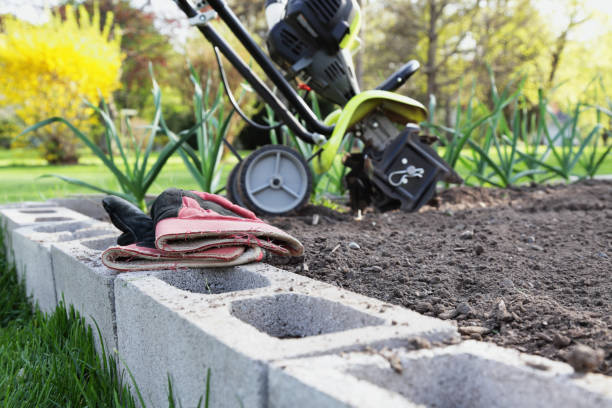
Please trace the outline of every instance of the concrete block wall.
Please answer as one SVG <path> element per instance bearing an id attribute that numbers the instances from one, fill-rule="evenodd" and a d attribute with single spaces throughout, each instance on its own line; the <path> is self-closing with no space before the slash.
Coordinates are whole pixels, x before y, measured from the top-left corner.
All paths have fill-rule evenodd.
<path id="1" fill-rule="evenodd" d="M 577 375 L 569 365 L 499 347 L 492 344 L 470 340 L 451 346 L 413 351 L 400 348 L 394 349 L 373 350 L 275 362 L 270 370 L 268 383 L 269 407 L 293 407 L 298 406 L 341 407 L 357 406 L 362 407 L 412 407 L 416 406 L 437 407 L 612 407 L 612 379 L 599 375 Z"/>
<path id="2" fill-rule="evenodd" d="M 54 310 L 59 299 L 56 294 L 56 282 L 51 254 L 51 246 L 55 243 L 75 241 L 94 236 L 107 235 L 114 232 L 111 225 L 88 219 L 76 221 L 52 222 L 44 222 L 38 225 L 19 228 L 14 229 L 11 233 L 12 250 L 15 257 L 15 263 L 19 277 L 25 281 L 27 294 L 32 296 L 33 301 L 37 303 L 43 312 L 50 312 Z"/>
<path id="3" fill-rule="evenodd" d="M 260 264 L 221 270 L 184 270 L 122 275 L 115 281 L 115 297 L 119 351 L 134 375 L 146 400 L 152 402 L 163 401 L 167 394 L 167 372 L 173 381 L 173 387 L 184 406 L 195 406 L 202 395 L 206 369 L 211 368 L 211 406 L 220 407 L 267 407 L 267 374 L 270 363 L 276 360 L 358 350 L 368 346 L 375 347 L 408 345 L 417 338 L 433 342 L 455 341 L 458 337 L 455 325 L 428 317 L 291 273 Z"/>
<path id="4" fill-rule="evenodd" d="M 99 327 L 106 350 L 117 350 L 117 345 L 114 294 L 114 283 L 117 273 L 103 266 L 100 259 L 100 255 L 103 250 L 115 244 L 119 234 L 117 230 L 111 230 L 96 237 L 75 241 L 56 243 L 51 246 L 52 267 L 54 272 L 56 296 L 58 300 L 63 299 L 65 303 L 74 305 L 87 322 L 94 327 Z M 98 351 L 101 345 L 97 343 Z M 107 224 L 108 229 L 113 227 Z"/>
<path id="5" fill-rule="evenodd" d="M 12 231 L 20 227 L 35 225 L 42 225 L 48 223 L 54 223 L 62 221 L 76 221 L 90 219 L 80 213 L 61 207 L 46 203 L 40 203 L 28 202 L 20 205 L 14 204 L 5 205 L 0 208 L 0 227 L 2 228 L 3 240 L 6 248 L 8 260 L 13 261 Z"/>
<path id="6" fill-rule="evenodd" d="M 41 306 L 48 298 L 48 307 L 61 298 L 74 305 L 89 322 L 98 326 L 108 350 L 116 350 L 133 373 L 148 406 L 157 407 L 167 406 L 167 380 L 171 379 L 175 394 L 184 407 L 193 407 L 205 392 L 207 370 L 211 372 L 211 407 L 346 407 L 419 406 L 444 407 L 467 406 L 577 406 L 612 407 L 612 378 L 596 375 L 577 376 L 568 365 L 474 341 L 460 342 L 455 326 L 450 322 L 427 317 L 406 309 L 353 293 L 263 264 L 255 264 L 225 269 L 189 269 L 116 274 L 100 263 L 100 253 L 114 243 L 119 232 L 110 225 L 81 216 L 68 220 L 57 220 L 74 216 L 60 208 L 43 215 L 56 220 L 36 221 L 36 214 L 3 208 L 0 213 L 5 225 L 12 221 L 11 237 L 20 271 Z"/>

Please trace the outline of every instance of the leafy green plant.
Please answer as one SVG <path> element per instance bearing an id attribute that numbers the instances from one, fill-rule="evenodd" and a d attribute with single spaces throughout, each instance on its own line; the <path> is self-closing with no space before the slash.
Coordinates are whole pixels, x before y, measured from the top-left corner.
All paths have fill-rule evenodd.
<path id="1" fill-rule="evenodd" d="M 197 150 L 186 144 L 182 144 L 179 153 L 188 170 L 202 191 L 215 193 L 218 187 L 221 174 L 221 168 L 220 164 L 223 153 L 223 140 L 227 136 L 234 111 L 233 108 L 227 115 L 224 106 L 224 86 L 220 84 L 214 99 L 211 104 L 211 76 L 207 80 L 205 90 L 203 91 L 198 77 L 192 66 L 190 77 L 194 87 L 194 110 L 196 123 L 200 124 L 196 128 Z M 180 136 L 170 131 L 162 117 L 160 124 L 165 134 L 174 142 L 180 142 Z"/>
<path id="2" fill-rule="evenodd" d="M 598 136 L 602 131 L 601 117 L 610 111 L 597 106 L 597 124 L 592 127 L 579 127 L 582 116 L 592 107 L 579 103 L 573 107 L 571 115 L 563 122 L 554 114 L 548 110 L 549 103 L 543 92 L 539 92 L 536 114 L 529 115 L 526 106 L 526 99 L 523 94 L 524 77 L 516 84 L 511 82 L 500 93 L 497 89 L 494 77 L 490 71 L 492 109 L 488 110 L 475 96 L 474 85 L 464 108 L 461 104 L 461 95 L 458 99 L 454 129 L 434 123 L 435 97 L 430 99 L 430 118 L 422 126 L 438 136 L 444 149 L 443 157 L 454 169 L 459 170 L 459 163 L 468 172 L 463 174 L 469 186 L 475 178 L 478 184 L 505 187 L 515 185 L 527 180 L 540 182 L 557 177 L 567 180 L 574 175 L 578 163 L 584 168 L 587 177 L 593 177 L 603 163 L 611 148 L 599 149 Z M 510 110 L 510 118 L 505 117 Z"/>
<path id="3" fill-rule="evenodd" d="M 492 73 L 491 75 L 491 95 L 494 105 L 498 105 L 504 99 L 509 100 L 513 115 L 510 125 L 506 121 L 503 110 L 499 110 L 484 123 L 486 136 L 481 146 L 473 140 L 468 139 L 468 143 L 472 150 L 475 164 L 475 169 L 470 173 L 482 182 L 499 187 L 506 187 L 517 184 L 521 179 L 546 172 L 534 167 L 520 170 L 523 160 L 520 155 L 519 142 L 527 138 L 526 113 L 519 108 L 519 102 L 523 99 L 521 93 L 524 80 L 519 86 L 518 91 L 513 94 L 510 99 L 505 99 L 510 93 L 509 88 L 514 84 L 510 83 L 499 95 Z"/>
<path id="4" fill-rule="evenodd" d="M 430 116 L 427 122 L 422 123 L 422 127 L 429 130 L 439 138 L 441 145 L 445 148 L 443 158 L 451 167 L 456 168 L 457 164 L 461 158 L 461 153 L 465 146 L 472 141 L 472 148 L 474 144 L 473 140 L 480 127 L 484 125 L 488 127 L 484 144 L 484 149 L 477 150 L 478 156 L 472 158 L 473 166 L 469 166 L 471 170 L 476 170 L 472 173 L 480 178 L 487 178 L 484 174 L 485 168 L 484 164 L 494 163 L 488 154 L 490 147 L 498 140 L 495 136 L 499 126 L 504 123 L 503 110 L 516 99 L 521 92 L 525 82 L 525 78 L 521 79 L 515 91 L 511 92 L 512 83 L 506 86 L 500 95 L 498 93 L 493 75 L 490 71 L 490 74 L 494 106 L 492 110 L 475 117 L 475 110 L 476 106 L 482 107 L 475 97 L 475 84 L 472 85 L 470 95 L 465 109 L 462 109 L 461 92 L 459 92 L 455 118 L 455 129 L 433 123 L 435 119 L 434 114 L 436 107 L 435 97 L 430 97 L 429 111 Z M 506 173 L 503 169 L 494 167 L 493 171 L 498 175 Z M 513 157 L 508 157 L 510 166 L 514 165 Z"/>
<path id="5" fill-rule="evenodd" d="M 88 104 L 101 119 L 105 129 L 104 140 L 106 149 L 106 153 L 95 143 L 93 137 L 87 135 L 80 131 L 66 119 L 61 117 L 53 117 L 42 121 L 25 129 L 21 134 L 25 134 L 56 122 L 62 123 L 101 160 L 108 170 L 115 176 L 121 191 L 111 191 L 77 179 L 54 174 L 44 175 L 40 177 L 56 177 L 67 182 L 100 192 L 119 196 L 137 205 L 142 209 L 146 211 L 145 196 L 170 156 L 190 137 L 200 128 L 199 124 L 190 129 L 181 131 L 164 146 L 159 153 L 154 163 L 150 165 L 149 161 L 152 157 L 155 136 L 164 122 L 162 112 L 161 102 L 162 98 L 161 91 L 157 83 L 153 77 L 153 89 L 155 112 L 149 135 L 144 146 L 143 140 L 139 141 L 135 138 L 128 120 L 127 125 L 128 135 L 124 137 L 119 133 L 106 104 L 103 100 L 101 108 Z M 168 135 L 170 131 L 163 125 L 160 129 Z M 118 157 L 114 152 L 116 148 Z"/>
<path id="6" fill-rule="evenodd" d="M 548 117 L 550 117 L 558 130 L 554 136 L 551 136 L 548 126 L 544 128 L 544 134 L 548 145 L 555 161 L 552 165 L 548 163 L 542 158 L 535 158 L 519 152 L 521 156 L 535 163 L 552 174 L 560 177 L 568 181 L 574 173 L 574 169 L 578 163 L 586 149 L 591 143 L 595 137 L 599 135 L 601 128 L 599 124 L 587 133 L 586 137 L 582 137 L 582 132 L 578 126 L 579 120 L 586 107 L 583 104 L 577 103 L 573 111 L 572 116 L 563 123 L 553 114 L 548 111 Z"/>
<path id="7" fill-rule="evenodd" d="M 612 150 L 612 143 L 608 146 L 603 146 L 601 155 L 598 156 L 600 139 L 597 134 L 593 139 L 593 143 L 588 151 L 585 151 L 579 161 L 581 166 L 586 171 L 586 177 L 593 178 Z M 607 94 L 605 86 L 601 77 L 600 76 L 599 81 L 600 87 L 606 97 L 607 107 L 597 106 L 592 107 L 596 110 L 596 123 L 602 132 L 607 132 L 608 138 L 612 138 L 612 100 Z M 608 122 L 608 127 L 607 129 L 602 125 L 603 120 L 602 116 L 605 116 Z"/>

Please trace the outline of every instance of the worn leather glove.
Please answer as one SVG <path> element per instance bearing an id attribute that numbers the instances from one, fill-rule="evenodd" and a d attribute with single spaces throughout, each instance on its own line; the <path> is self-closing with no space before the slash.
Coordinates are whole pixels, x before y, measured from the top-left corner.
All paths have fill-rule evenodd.
<path id="1" fill-rule="evenodd" d="M 122 198 L 115 196 L 107 196 L 102 201 L 103 207 L 108 214 L 114 226 L 118 228 L 122 233 L 117 240 L 117 244 L 123 246 L 134 244 L 141 247 L 155 248 L 155 230 L 153 220 L 133 204 Z"/>
<path id="2" fill-rule="evenodd" d="M 126 246 L 117 246 L 109 248 L 102 253 L 102 263 L 109 268 L 122 272 L 149 270 L 188 268 L 221 267 L 239 265 L 259 261 L 263 258 L 263 250 L 258 247 L 246 247 L 242 246 L 232 247 L 211 248 L 204 251 L 186 254 L 170 254 L 155 248 L 140 247 L 134 244 Z"/>
<path id="3" fill-rule="evenodd" d="M 223 246 L 237 246 L 260 247 L 280 255 L 302 255 L 304 248 L 299 241 L 285 232 L 260 220 L 250 211 L 233 204 L 223 197 L 214 194 L 170 188 L 164 191 L 154 202 L 151 209 L 151 216 L 155 225 L 155 246 L 166 253 L 190 253 Z"/>
<path id="4" fill-rule="evenodd" d="M 204 250 L 193 253 L 167 253 L 155 248 L 155 225 L 152 219 L 133 204 L 119 197 L 109 196 L 103 199 L 102 203 L 112 222 L 122 233 L 117 240 L 118 246 L 110 247 L 102 253 L 102 261 L 107 267 L 120 271 L 127 271 L 173 269 L 184 267 L 207 267 L 239 265 L 261 260 L 264 252 L 258 247 L 233 246 L 217 247 L 209 247 Z"/>

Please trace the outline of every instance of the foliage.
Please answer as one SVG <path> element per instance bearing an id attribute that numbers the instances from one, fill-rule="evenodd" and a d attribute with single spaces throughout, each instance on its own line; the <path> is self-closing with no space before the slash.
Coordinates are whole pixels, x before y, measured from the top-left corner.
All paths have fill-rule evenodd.
<path id="1" fill-rule="evenodd" d="M 444 148 L 444 158 L 454 169 L 467 168 L 466 183 L 471 184 L 489 185 L 507 187 L 527 181 L 543 181 L 553 178 L 560 178 L 569 181 L 572 176 L 583 177 L 593 177 L 609 155 L 610 147 L 602 149 L 598 145 L 602 134 L 601 115 L 606 112 L 605 108 L 589 106 L 579 102 L 572 107 L 571 114 L 562 120 L 552 108 L 550 101 L 542 89 L 538 95 L 538 109 L 530 115 L 524 92 L 525 77 L 515 87 L 511 82 L 499 94 L 492 72 L 490 76 L 492 94 L 490 98 L 493 104 L 491 110 L 477 99 L 473 87 L 465 109 L 458 104 L 454 129 L 434 123 L 435 99 L 432 99 L 430 117 L 423 127 L 431 131 L 439 137 Z M 585 122 L 581 125 L 581 117 L 593 110 L 597 112 L 597 123 Z M 582 164 L 584 172 L 579 171 L 577 164 Z"/>
<path id="2" fill-rule="evenodd" d="M 100 117 L 105 127 L 105 132 L 104 136 L 106 153 L 96 145 L 92 138 L 79 130 L 65 118 L 55 117 L 44 120 L 26 129 L 23 133 L 34 131 L 53 123 L 62 123 L 100 159 L 106 167 L 115 177 L 122 192 L 112 191 L 77 179 L 56 175 L 51 175 L 70 183 L 108 194 L 120 196 L 146 210 L 145 196 L 168 159 L 180 146 L 184 142 L 198 130 L 199 126 L 180 132 L 164 146 L 153 165 L 149 165 L 155 137 L 160 128 L 160 124 L 164 124 L 161 106 L 161 92 L 157 83 L 153 78 L 153 89 L 155 108 L 155 114 L 145 146 L 142 140 L 136 140 L 128 120 L 127 125 L 128 137 L 120 135 L 115 124 L 112 119 L 106 104 L 102 101 L 102 109 L 90 104 L 89 105 Z M 161 131 L 170 137 L 170 130 L 161 125 Z M 120 154 L 116 159 L 115 148 Z M 119 169 L 122 164 L 123 170 Z"/>
<path id="3" fill-rule="evenodd" d="M 15 113 L 26 123 L 36 122 L 52 116 L 61 116 L 87 132 L 92 126 L 91 111 L 83 109 L 82 97 L 92 101 L 94 105 L 120 86 L 119 73 L 122 58 L 119 47 L 120 36 L 111 29 L 112 14 L 108 13 L 105 18 L 106 24 L 100 29 L 100 13 L 96 8 L 91 16 L 82 5 L 77 9 L 67 6 L 64 21 L 59 14 L 49 14 L 49 21 L 42 25 L 34 25 L 9 17 L 3 21 L 4 32 L 0 34 L 0 96 L 0 106 L 15 106 Z M 77 137 L 65 134 L 59 126 L 51 125 L 35 132 L 43 157 L 50 163 L 68 163 L 77 161 Z"/>
<path id="4" fill-rule="evenodd" d="M 114 101 L 120 108 L 141 109 L 147 107 L 150 100 L 148 67 L 150 63 L 156 66 L 166 67 L 168 62 L 182 57 L 173 47 L 168 36 L 163 34 L 156 28 L 155 23 L 157 17 L 154 12 L 143 6 L 138 8 L 128 0 L 98 0 L 94 2 L 86 2 L 70 0 L 66 4 L 81 4 L 92 14 L 97 6 L 102 16 L 100 20 L 101 30 L 107 22 L 104 15 L 111 12 L 113 17 L 111 23 L 116 33 L 121 32 L 120 45 L 121 51 L 125 57 L 121 70 L 121 80 L 122 87 L 114 92 Z M 157 75 L 160 82 L 171 81 L 172 71 L 168 70 Z M 64 4 L 58 7 L 58 12 L 65 17 L 67 5 Z M 169 20 L 164 20 L 165 25 L 172 25 L 175 21 Z"/>
<path id="5" fill-rule="evenodd" d="M 211 78 L 209 74 L 204 93 L 197 74 L 192 68 L 191 77 L 194 88 L 194 94 L 193 99 L 195 120 L 198 124 L 196 134 L 197 150 L 186 144 L 182 145 L 179 153 L 190 173 L 199 186 L 201 191 L 215 193 L 219 185 L 221 168 L 220 163 L 223 153 L 223 140 L 227 136 L 234 111 L 232 110 L 229 114 L 225 114 L 223 87 L 218 87 L 215 97 L 211 104 Z M 171 132 L 162 119 L 161 126 L 172 141 L 178 141 L 178 136 Z"/>
<path id="6" fill-rule="evenodd" d="M 0 148 L 4 148 L 6 149 L 10 147 L 12 142 L 15 138 L 19 132 L 19 127 L 16 122 L 16 121 L 11 119 L 0 116 Z"/>
<path id="7" fill-rule="evenodd" d="M 37 307 L 34 311 L 26 296 L 24 284 L 18 282 L 14 266 L 7 263 L 4 244 L 0 241 L 0 405 L 7 407 L 35 406 L 40 407 L 65 406 L 83 406 L 136 407 L 129 388 L 125 383 L 113 356 L 107 357 L 103 349 L 101 357 L 95 352 L 93 331 L 73 308 L 66 308 L 63 301 L 51 315 L 43 314 Z M 5 235 L 0 230 L 0 238 Z"/>

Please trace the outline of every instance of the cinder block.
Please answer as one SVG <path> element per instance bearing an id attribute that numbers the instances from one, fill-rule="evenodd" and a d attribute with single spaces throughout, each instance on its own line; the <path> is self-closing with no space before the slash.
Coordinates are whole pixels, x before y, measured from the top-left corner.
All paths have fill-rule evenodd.
<path id="1" fill-rule="evenodd" d="M 410 351 L 399 349 L 376 352 L 357 352 L 275 362 L 269 370 L 268 389 L 268 407 L 387 407 L 529 407 L 612 407 L 612 378 L 600 375 L 576 375 L 571 367 L 565 364 L 503 348 L 485 342 L 467 341 L 457 345 L 416 351 Z"/>
<path id="2" fill-rule="evenodd" d="M 457 338 L 456 327 L 450 323 L 428 317 L 263 264 L 254 264 L 228 269 L 160 271 L 119 276 L 115 282 L 115 297 L 119 353 L 133 373 L 146 402 L 154 406 L 165 406 L 167 402 L 167 375 L 172 379 L 174 391 L 184 406 L 194 406 L 204 393 L 206 369 L 211 369 L 211 407 L 264 407 L 268 405 L 267 372 L 269 363 L 281 359 L 311 356 L 375 347 L 397 347 L 409 345 L 416 336 L 438 342 Z"/>
<path id="3" fill-rule="evenodd" d="M 25 281 L 27 293 L 33 297 L 33 301 L 38 303 L 41 310 L 45 312 L 50 312 L 54 310 L 57 304 L 54 274 L 50 250 L 52 243 L 71 241 L 99 235 L 108 234 L 112 227 L 110 224 L 102 223 L 90 219 L 86 220 L 63 222 L 48 222 L 38 225 L 14 229 L 11 234 L 15 259 L 15 263 L 19 277 Z"/>
<path id="4" fill-rule="evenodd" d="M 51 255 L 55 280 L 55 289 L 58 300 L 63 298 L 67 305 L 72 304 L 94 329 L 94 336 L 97 340 L 96 323 L 100 331 L 106 349 L 110 351 L 117 348 L 115 321 L 114 296 L 114 281 L 117 274 L 103 265 L 100 259 L 102 251 L 115 244 L 119 232 L 108 223 L 107 235 L 89 239 L 54 244 L 51 249 Z M 100 348 L 99 341 L 96 345 L 99 352 Z"/>
<path id="5" fill-rule="evenodd" d="M 89 220 L 89 217 L 79 213 L 62 207 L 52 206 L 46 203 L 21 203 L 18 205 L 8 205 L 0 208 L 0 224 L 3 234 L 3 239 L 7 252 L 8 262 L 14 261 L 13 254 L 12 231 L 18 228 L 28 226 L 65 221 L 78 221 Z"/>

